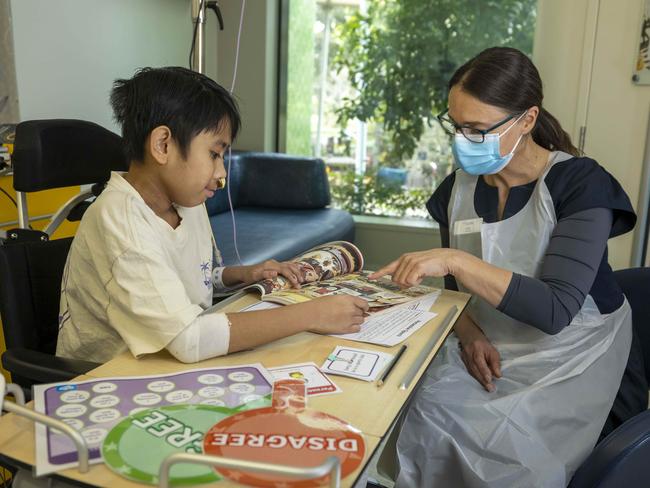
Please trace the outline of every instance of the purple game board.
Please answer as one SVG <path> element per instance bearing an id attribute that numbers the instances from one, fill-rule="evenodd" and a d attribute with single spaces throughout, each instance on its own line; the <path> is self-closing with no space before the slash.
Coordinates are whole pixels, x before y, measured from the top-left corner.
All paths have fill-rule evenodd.
<path id="1" fill-rule="evenodd" d="M 117 423 L 130 414 L 145 409 L 174 404 L 204 404 L 236 408 L 244 405 L 246 409 L 269 405 L 273 378 L 260 363 L 224 368 L 196 369 L 174 374 L 134 377 L 118 377 L 71 383 L 60 383 L 34 386 L 34 397 L 36 410 L 63 421 L 80 431 L 88 443 L 91 463 L 101 461 L 100 448 L 104 437 Z M 74 444 L 65 436 L 41 425 L 36 425 L 37 476 L 74 465 L 78 461 Z"/>

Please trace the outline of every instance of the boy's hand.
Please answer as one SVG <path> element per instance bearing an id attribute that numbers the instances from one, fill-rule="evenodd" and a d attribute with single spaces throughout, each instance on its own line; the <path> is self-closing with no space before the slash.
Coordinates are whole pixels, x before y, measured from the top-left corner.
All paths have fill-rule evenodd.
<path id="1" fill-rule="evenodd" d="M 304 282 L 303 274 L 299 265 L 294 262 L 279 262 L 275 260 L 268 260 L 259 264 L 244 267 L 244 279 L 245 283 L 253 283 L 265 279 L 272 279 L 280 275 L 286 278 L 294 288 L 300 288 L 300 284 Z"/>
<path id="2" fill-rule="evenodd" d="M 313 332 L 324 334 L 345 334 L 358 332 L 366 316 L 369 305 L 365 300 L 357 297 L 342 295 L 335 295 L 318 298 L 304 304 L 306 310 L 309 307 L 307 320 L 315 325 L 309 329 Z"/>

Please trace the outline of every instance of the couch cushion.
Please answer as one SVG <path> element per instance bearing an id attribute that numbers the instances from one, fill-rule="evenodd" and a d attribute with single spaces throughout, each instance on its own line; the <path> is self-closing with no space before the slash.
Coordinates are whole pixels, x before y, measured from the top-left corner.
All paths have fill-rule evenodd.
<path id="1" fill-rule="evenodd" d="M 315 158 L 297 157 L 284 154 L 268 153 L 252 153 L 240 153 L 239 164 L 241 168 L 240 185 L 240 192 L 234 208 L 248 206 L 271 208 L 298 209 L 316 209 L 323 208 L 330 204 L 330 192 L 326 169 L 323 160 Z"/>
<path id="2" fill-rule="evenodd" d="M 288 260 L 316 245 L 333 240 L 354 240 L 354 221 L 348 212 L 335 209 L 297 210 L 284 210 L 243 207 L 235 209 L 235 216 L 237 227 L 237 244 L 243 264 L 255 264 L 267 259 Z M 237 265 L 237 260 L 233 242 L 232 222 L 230 211 L 209 217 L 217 243 L 226 265 Z"/>
<path id="3" fill-rule="evenodd" d="M 231 165 L 227 156 L 225 163 L 229 173 L 230 189 L 233 206 L 237 208 L 241 206 L 292 209 L 316 209 L 323 208 L 330 204 L 330 192 L 324 161 L 315 158 L 297 157 L 284 154 L 249 152 L 233 152 Z M 227 191 L 217 191 L 214 196 L 206 201 L 206 206 L 209 216 L 229 211 Z"/>

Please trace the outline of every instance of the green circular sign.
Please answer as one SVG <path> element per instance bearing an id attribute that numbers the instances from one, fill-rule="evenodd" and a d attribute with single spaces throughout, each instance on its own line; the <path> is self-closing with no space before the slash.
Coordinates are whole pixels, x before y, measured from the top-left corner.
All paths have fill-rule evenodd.
<path id="1" fill-rule="evenodd" d="M 102 447 L 102 455 L 107 466 L 119 475 L 134 481 L 157 485 L 159 468 L 166 457 L 175 452 L 202 453 L 203 438 L 206 432 L 217 422 L 237 412 L 237 410 L 215 406 L 194 404 L 166 406 L 144 410 L 126 418 L 112 429 L 105 438 Z M 170 481 L 174 486 L 216 482 L 221 479 L 211 467 L 194 464 L 180 463 L 172 466 L 170 473 Z"/>

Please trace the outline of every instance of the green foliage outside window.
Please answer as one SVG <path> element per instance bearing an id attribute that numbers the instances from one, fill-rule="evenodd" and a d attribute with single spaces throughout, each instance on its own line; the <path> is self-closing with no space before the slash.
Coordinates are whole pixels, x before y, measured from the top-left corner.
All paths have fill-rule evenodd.
<path id="1" fill-rule="evenodd" d="M 367 14 L 357 12 L 348 18 L 337 34 L 343 41 L 334 58 L 338 72 L 347 72 L 351 83 L 358 95 L 345 98 L 338 111 L 339 123 L 343 126 L 351 119 L 381 123 L 391 140 L 385 160 L 399 162 L 411 157 L 427 126 L 434 123 L 436 114 L 446 107 L 447 83 L 456 68 L 485 48 L 493 46 L 513 46 L 530 55 L 532 50 L 537 0 L 369 0 Z"/>
<path id="2" fill-rule="evenodd" d="M 360 214 L 397 217 L 411 216 L 416 217 L 426 217 L 425 205 L 431 193 L 430 189 L 414 188 L 403 189 L 401 185 L 385 182 L 377 178 L 377 167 L 367 168 L 364 175 L 357 174 L 352 169 L 334 172 L 330 171 L 329 178 L 332 198 L 338 207 L 355 214 Z"/>

